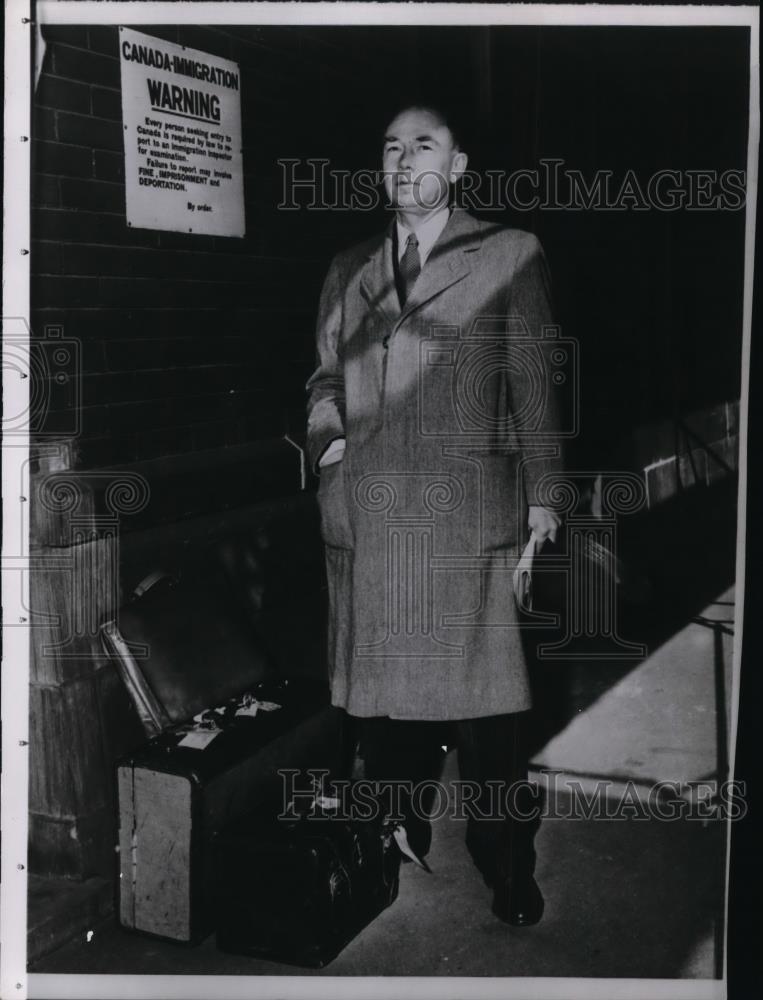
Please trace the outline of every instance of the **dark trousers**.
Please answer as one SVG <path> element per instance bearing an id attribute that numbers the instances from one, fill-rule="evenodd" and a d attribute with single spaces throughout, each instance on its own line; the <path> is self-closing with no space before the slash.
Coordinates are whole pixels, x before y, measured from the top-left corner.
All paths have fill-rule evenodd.
<path id="1" fill-rule="evenodd" d="M 525 871 L 533 872 L 535 857 L 532 842 L 537 825 L 538 805 L 527 782 L 527 767 L 523 729 L 527 712 L 445 722 L 394 720 L 387 717 L 359 718 L 352 719 L 364 761 L 366 779 L 377 782 L 402 783 L 396 791 L 411 848 L 421 857 L 428 852 L 431 841 L 431 825 L 426 815 L 434 804 L 439 812 L 443 802 L 433 803 L 438 791 L 431 785 L 440 778 L 445 755 L 443 746 L 456 744 L 461 782 L 468 782 L 472 787 L 463 796 L 461 813 L 467 816 L 466 844 L 476 865 L 489 885 L 510 879 L 518 864 Z M 400 791 L 427 782 L 428 793 L 409 795 Z"/>

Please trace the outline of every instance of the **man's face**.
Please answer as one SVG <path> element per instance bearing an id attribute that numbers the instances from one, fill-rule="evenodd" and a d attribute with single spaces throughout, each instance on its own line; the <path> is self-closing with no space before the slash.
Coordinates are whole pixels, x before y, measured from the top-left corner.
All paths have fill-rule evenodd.
<path id="1" fill-rule="evenodd" d="M 390 124 L 385 133 L 383 152 L 383 165 L 385 190 L 393 208 L 420 215 L 425 215 L 447 203 L 449 186 L 466 167 L 466 155 L 455 147 L 452 134 L 437 115 L 425 109 L 409 108 L 400 113 Z"/>

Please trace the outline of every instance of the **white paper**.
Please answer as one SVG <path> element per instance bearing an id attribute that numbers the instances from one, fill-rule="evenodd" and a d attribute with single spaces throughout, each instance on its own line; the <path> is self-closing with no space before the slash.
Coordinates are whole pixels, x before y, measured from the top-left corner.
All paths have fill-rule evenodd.
<path id="1" fill-rule="evenodd" d="M 193 730 L 185 735 L 178 745 L 184 747 L 203 750 L 220 734 L 221 730 L 218 729 L 214 730 Z"/>

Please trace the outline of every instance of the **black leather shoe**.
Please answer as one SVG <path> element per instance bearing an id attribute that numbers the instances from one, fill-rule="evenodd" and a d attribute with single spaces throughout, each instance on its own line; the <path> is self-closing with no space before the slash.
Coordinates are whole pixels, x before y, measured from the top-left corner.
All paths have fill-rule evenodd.
<path id="1" fill-rule="evenodd" d="M 533 876 L 528 874 L 511 882 L 503 882 L 495 888 L 492 906 L 492 912 L 502 921 L 512 926 L 522 927 L 535 925 L 540 921 L 544 910 L 544 900 L 540 890 Z"/>

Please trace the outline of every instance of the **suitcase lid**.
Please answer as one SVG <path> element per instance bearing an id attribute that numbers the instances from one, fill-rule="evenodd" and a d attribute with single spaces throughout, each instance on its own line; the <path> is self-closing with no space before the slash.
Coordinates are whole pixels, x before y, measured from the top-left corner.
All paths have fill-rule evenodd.
<path id="1" fill-rule="evenodd" d="M 254 629 L 239 610 L 231 607 L 221 592 L 197 583 L 186 583 L 161 574 L 153 574 L 136 591 L 135 598 L 121 609 L 117 621 L 106 623 L 102 630 L 105 646 L 117 664 L 147 731 L 153 735 L 173 725 L 185 722 L 208 708 L 218 706 L 252 688 L 270 676 L 271 672 Z"/>

